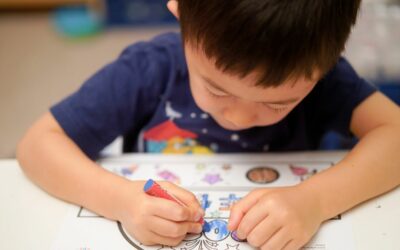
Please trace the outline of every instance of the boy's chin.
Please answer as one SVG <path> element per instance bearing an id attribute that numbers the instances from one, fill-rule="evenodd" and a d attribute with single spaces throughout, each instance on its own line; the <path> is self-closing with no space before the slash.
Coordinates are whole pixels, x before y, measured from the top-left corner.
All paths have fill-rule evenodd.
<path id="1" fill-rule="evenodd" d="M 233 131 L 237 131 L 249 129 L 253 127 L 255 126 L 253 126 L 239 127 L 227 121 L 222 121 L 224 120 L 217 119 L 214 117 L 213 117 L 216 122 L 223 128 L 227 130 Z"/>
<path id="2" fill-rule="evenodd" d="M 211 114 L 211 115 L 216 123 L 218 123 L 218 125 L 227 130 L 234 131 L 238 131 L 245 130 L 257 127 L 265 127 L 273 125 L 281 121 L 281 120 L 286 117 L 283 117 L 275 122 L 273 123 L 262 125 L 258 124 L 254 124 L 249 126 L 240 127 L 222 118 L 216 117 Z"/>

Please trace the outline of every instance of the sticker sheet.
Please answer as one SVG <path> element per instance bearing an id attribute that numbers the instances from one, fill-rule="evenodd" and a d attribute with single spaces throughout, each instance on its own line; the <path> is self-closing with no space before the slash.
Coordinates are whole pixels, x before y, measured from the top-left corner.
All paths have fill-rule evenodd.
<path id="1" fill-rule="evenodd" d="M 53 249 L 77 249 L 81 250 L 98 249 L 147 249 L 212 250 L 227 250 L 234 249 L 238 250 L 253 249 L 250 245 L 238 239 L 235 234 L 227 230 L 230 207 L 254 188 L 285 186 L 294 185 L 331 166 L 335 163 L 329 160 L 297 160 L 273 159 L 247 156 L 242 158 L 225 156 L 172 158 L 163 156 L 117 159 L 106 159 L 99 163 L 108 170 L 132 180 L 145 180 L 149 179 L 169 181 L 188 189 L 194 193 L 205 210 L 205 220 L 209 223 L 210 231 L 195 235 L 189 234 L 180 245 L 175 247 L 159 246 L 146 247 L 129 235 L 121 224 L 104 218 L 81 207 L 73 207 L 66 217 L 54 242 Z M 331 249 L 350 250 L 355 249 L 351 223 L 345 214 L 341 214 L 324 223 L 314 237 L 303 249 L 315 249 L 324 250 Z"/>

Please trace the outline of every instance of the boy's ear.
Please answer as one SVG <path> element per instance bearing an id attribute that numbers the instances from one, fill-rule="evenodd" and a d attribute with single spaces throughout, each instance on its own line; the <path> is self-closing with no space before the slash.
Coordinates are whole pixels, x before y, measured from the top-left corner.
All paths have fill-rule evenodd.
<path id="1" fill-rule="evenodd" d="M 176 0 L 169 0 L 167 3 L 167 7 L 172 14 L 179 20 L 178 5 L 178 1 Z"/>

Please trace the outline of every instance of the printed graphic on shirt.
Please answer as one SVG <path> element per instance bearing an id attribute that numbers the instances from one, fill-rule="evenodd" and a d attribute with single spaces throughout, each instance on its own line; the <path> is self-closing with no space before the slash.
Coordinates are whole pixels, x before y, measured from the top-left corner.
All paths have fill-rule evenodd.
<path id="1" fill-rule="evenodd" d="M 173 109 L 171 102 L 167 101 L 165 105 L 165 113 L 168 119 L 164 122 L 152 128 L 144 133 L 144 138 L 146 145 L 146 152 L 153 153 L 178 154 L 208 154 L 213 153 L 213 150 L 206 146 L 202 145 L 197 141 L 198 135 L 191 131 L 180 128 L 174 123 L 174 119 L 180 119 L 183 115 L 178 111 Z"/>
<path id="2" fill-rule="evenodd" d="M 190 131 L 179 128 L 172 120 L 168 120 L 152 128 L 144 133 L 144 137 L 146 144 L 146 151 L 150 153 L 180 154 L 209 154 L 214 152 L 211 149 L 198 143 L 196 140 L 198 137 L 198 135 Z"/>

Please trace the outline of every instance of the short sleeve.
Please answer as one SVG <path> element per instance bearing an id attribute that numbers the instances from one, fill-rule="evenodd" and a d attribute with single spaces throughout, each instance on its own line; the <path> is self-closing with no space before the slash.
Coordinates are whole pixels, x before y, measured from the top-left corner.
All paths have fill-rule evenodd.
<path id="1" fill-rule="evenodd" d="M 313 91 L 310 94 L 306 101 L 307 109 L 312 111 L 308 115 L 308 119 L 314 123 L 312 127 L 314 129 L 314 133 L 318 133 L 321 135 L 328 131 L 335 131 L 343 135 L 347 136 L 351 135 L 350 130 L 350 124 L 353 112 L 359 104 L 376 91 L 376 88 L 360 77 L 357 74 L 348 62 L 343 58 L 340 59 L 334 68 L 322 79 L 317 84 Z"/>
<path id="2" fill-rule="evenodd" d="M 117 137 L 133 131 L 139 133 L 156 108 L 164 89 L 170 73 L 169 65 L 171 64 L 168 57 L 169 53 L 167 48 L 150 42 L 142 42 L 128 47 L 117 60 L 106 66 L 86 81 L 79 90 L 52 107 L 50 111 L 66 133 L 90 158 L 95 158 L 102 149 Z"/>

